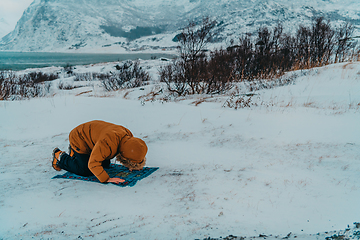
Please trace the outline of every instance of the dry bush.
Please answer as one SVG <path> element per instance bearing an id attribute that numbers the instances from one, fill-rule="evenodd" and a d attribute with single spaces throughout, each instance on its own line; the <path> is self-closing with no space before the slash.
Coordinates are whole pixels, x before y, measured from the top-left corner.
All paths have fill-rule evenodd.
<path id="1" fill-rule="evenodd" d="M 206 45 L 212 40 L 213 35 L 211 31 L 214 27 L 217 21 L 211 21 L 209 17 L 204 17 L 201 24 L 198 28 L 196 21 L 190 21 L 188 25 L 183 29 L 182 33 L 178 36 L 179 42 L 179 50 L 181 59 L 185 62 L 192 62 L 204 56 L 204 50 L 206 49 Z"/>
<path id="2" fill-rule="evenodd" d="M 45 74 L 30 74 L 18 76 L 14 73 L 10 71 L 6 71 L 4 72 L 0 72 L 0 100 L 14 100 L 28 98 L 39 97 L 44 96 L 49 92 L 51 84 L 49 79 L 49 75 Z"/>
<path id="3" fill-rule="evenodd" d="M 110 77 L 112 75 L 109 73 L 92 73 L 92 77 L 93 79 L 104 80 Z"/>
<path id="4" fill-rule="evenodd" d="M 207 66 L 207 70 L 208 74 L 205 80 L 205 94 L 218 94 L 225 93 L 233 87 L 233 83 L 236 79 L 235 66 L 233 59 L 230 54 L 227 53 L 226 50 L 221 49 L 211 52 L 210 59 Z"/>
<path id="5" fill-rule="evenodd" d="M 74 79 L 74 81 L 92 81 L 101 80 L 105 80 L 111 77 L 111 73 L 99 73 L 93 72 L 95 73 L 88 72 L 86 73 L 74 73 L 73 76 L 75 76 Z"/>
<path id="6" fill-rule="evenodd" d="M 28 79 L 26 81 L 32 82 L 34 83 L 38 83 L 55 80 L 56 79 L 58 79 L 58 75 L 52 73 L 48 74 L 41 72 L 33 72 L 23 75 L 23 79 L 24 78 Z"/>
<path id="7" fill-rule="evenodd" d="M 62 83 L 64 82 L 60 82 L 58 86 L 59 89 L 62 90 L 72 90 L 78 88 L 85 87 L 80 85 L 79 86 L 75 86 L 72 84 L 69 83 L 67 84 Z"/>
<path id="8" fill-rule="evenodd" d="M 236 94 L 232 94 L 225 102 L 223 105 L 223 107 L 233 108 L 236 110 L 242 108 L 244 108 L 253 106 L 257 106 L 257 104 L 252 101 L 252 99 L 253 95 L 245 95 L 247 94 L 240 95 Z"/>
<path id="9" fill-rule="evenodd" d="M 75 67 L 71 66 L 69 63 L 65 65 L 64 68 L 64 72 L 69 75 L 72 75 L 73 74 L 73 70 L 74 68 Z"/>
<path id="10" fill-rule="evenodd" d="M 161 66 L 160 69 L 159 73 L 160 77 L 160 81 L 166 83 L 167 87 L 170 92 L 175 93 L 179 96 L 187 95 L 188 91 L 188 87 L 185 75 L 185 67 L 183 67 L 184 62 L 179 59 L 175 59 L 173 63 L 166 66 Z"/>
<path id="11" fill-rule="evenodd" d="M 204 18 L 201 25 L 198 27 L 194 22 L 190 22 L 189 24 L 182 32 L 179 36 L 179 48 L 180 58 L 175 60 L 169 65 L 161 67 L 159 73 L 161 82 L 165 82 L 170 92 L 175 93 L 179 96 L 183 96 L 187 94 L 212 94 L 221 93 L 231 88 L 231 83 L 233 80 L 233 64 L 229 61 L 225 50 L 218 50 L 212 53 L 211 53 L 213 57 L 209 60 L 206 54 L 206 44 L 210 41 L 212 36 L 211 31 L 217 22 L 213 21 L 210 21 L 209 18 Z"/>
<path id="12" fill-rule="evenodd" d="M 337 43 L 335 49 L 335 63 L 340 62 L 351 61 L 355 61 L 359 60 L 354 56 L 359 56 L 359 54 L 355 49 L 357 42 L 351 40 L 352 35 L 354 31 L 354 26 L 348 23 L 344 23 L 340 28 L 336 30 L 335 34 L 336 42 Z"/>
<path id="13" fill-rule="evenodd" d="M 155 89 L 157 88 L 154 89 L 148 93 L 144 95 L 138 97 L 138 99 L 143 101 L 144 102 L 149 102 L 147 101 L 153 102 L 157 100 L 158 96 L 162 94 L 163 92 L 163 90 L 161 89 Z M 124 97 L 125 98 L 127 97 L 125 95 L 126 95 L 128 94 L 125 94 Z"/>
<path id="14" fill-rule="evenodd" d="M 93 81 L 94 79 L 92 74 L 90 73 L 75 73 L 74 76 L 74 81 Z"/>
<path id="15" fill-rule="evenodd" d="M 355 42 L 351 37 L 354 28 L 349 24 L 345 24 L 336 29 L 332 28 L 329 22 L 317 17 L 310 26 L 300 25 L 295 35 L 284 33 L 283 26 L 279 24 L 271 30 L 266 27 L 259 28 L 256 36 L 252 38 L 248 35 L 239 38 L 239 44 L 224 49 L 220 49 L 207 53 L 205 47 L 207 42 L 211 37 L 211 30 L 215 23 L 206 18 L 200 26 L 190 23 L 179 36 L 179 46 L 180 58 L 175 60 L 170 64 L 160 68 L 160 81 L 165 82 L 169 91 L 179 96 L 183 96 L 187 94 L 221 94 L 231 89 L 234 82 L 239 81 L 251 82 L 250 90 L 254 91 L 259 89 L 285 85 L 293 82 L 292 78 L 281 78 L 288 71 L 311 68 L 337 62 L 358 60 L 360 56 L 360 50 Z"/>
<path id="16" fill-rule="evenodd" d="M 139 61 L 127 61 L 121 65 L 117 65 L 116 68 L 118 72 L 112 74 L 102 80 L 102 84 L 107 91 L 114 91 L 125 88 L 133 88 L 142 86 L 146 84 L 150 79 L 150 75 L 144 70 L 139 66 Z"/>

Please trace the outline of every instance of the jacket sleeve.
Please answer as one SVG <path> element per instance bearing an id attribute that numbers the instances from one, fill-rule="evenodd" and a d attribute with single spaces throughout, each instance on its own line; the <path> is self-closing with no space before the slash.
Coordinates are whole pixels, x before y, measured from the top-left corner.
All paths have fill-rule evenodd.
<path id="1" fill-rule="evenodd" d="M 104 138 L 96 143 L 91 153 L 89 160 L 88 166 L 90 170 L 98 179 L 101 183 L 107 182 L 109 178 L 109 176 L 102 166 L 102 162 L 107 159 L 111 159 L 112 158 L 116 155 L 117 151 L 117 144 L 119 144 L 115 142 L 110 140 L 110 138 Z"/>

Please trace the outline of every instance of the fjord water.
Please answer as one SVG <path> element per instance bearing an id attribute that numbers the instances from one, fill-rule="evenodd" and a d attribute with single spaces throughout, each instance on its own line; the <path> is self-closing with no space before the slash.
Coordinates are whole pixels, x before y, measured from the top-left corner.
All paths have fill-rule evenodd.
<path id="1" fill-rule="evenodd" d="M 66 66 L 83 65 L 99 63 L 104 62 L 110 62 L 128 60 L 142 59 L 147 60 L 153 58 L 173 58 L 174 56 L 170 54 L 141 53 L 127 54 L 119 54 L 97 53 L 63 53 L 41 52 L 4 52 L 0 51 L 0 70 L 14 70 L 14 71 L 27 69 L 28 68 L 38 68 L 54 66 L 59 66 L 63 67 Z"/>

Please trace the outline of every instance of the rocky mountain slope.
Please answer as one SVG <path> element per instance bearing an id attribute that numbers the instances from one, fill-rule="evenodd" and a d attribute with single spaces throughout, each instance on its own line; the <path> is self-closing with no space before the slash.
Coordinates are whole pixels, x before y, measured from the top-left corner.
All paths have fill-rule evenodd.
<path id="1" fill-rule="evenodd" d="M 119 52 L 129 50 L 162 49 L 177 46 L 172 40 L 181 28 L 187 24 L 189 20 L 201 20 L 205 15 L 218 21 L 215 30 L 218 34 L 214 41 L 224 43 L 237 38 L 240 34 L 254 31 L 264 25 L 271 26 L 281 21 L 289 32 L 301 23 L 305 24 L 315 17 L 322 16 L 336 24 L 346 21 L 352 22 L 355 26 L 360 26 L 360 3 L 356 0 L 304 0 L 300 1 L 270 0 L 157 0 L 150 1 L 138 0 L 109 0 L 105 1 L 95 0 L 83 0 L 79 1 L 65 0 L 35 0 L 27 9 L 12 32 L 0 40 L 0 50 L 33 51 L 67 51 L 71 50 L 92 51 L 114 51 Z"/>

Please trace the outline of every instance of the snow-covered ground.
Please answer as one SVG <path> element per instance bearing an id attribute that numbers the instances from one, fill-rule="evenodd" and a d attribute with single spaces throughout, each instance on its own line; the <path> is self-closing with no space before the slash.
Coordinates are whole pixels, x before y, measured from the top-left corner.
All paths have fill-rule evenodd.
<path id="1" fill-rule="evenodd" d="M 106 93 L 94 82 L 74 82 L 70 79 L 55 80 L 52 87 L 53 96 L 20 101 L 0 101 L 0 239 L 202 239 L 208 237 L 221 238 L 229 235 L 273 239 L 280 239 L 284 237 L 300 239 L 323 239 L 327 237 L 346 236 L 359 240 L 360 230 L 354 222 L 360 222 L 360 209 L 358 203 L 360 196 L 360 62 L 332 65 L 304 72 L 289 73 L 295 78 L 291 85 L 255 91 L 250 108 L 235 109 L 224 107 L 231 98 L 230 94 L 216 97 L 201 95 L 167 101 L 165 88 L 157 82 L 142 88 Z M 56 146 L 66 151 L 68 144 L 68 134 L 76 125 L 95 119 L 104 120 L 126 126 L 137 136 L 145 140 L 149 148 L 147 165 L 161 167 L 156 172 L 133 187 L 123 188 L 110 184 L 106 185 L 73 180 L 50 179 L 59 173 L 53 170 L 50 163 L 52 150 Z M 140 62 L 155 79 L 160 60 Z M 106 71 L 116 64 L 77 67 L 76 71 Z M 59 82 L 89 86 L 66 91 L 57 89 Z M 248 92 L 246 88 L 240 88 L 233 98 L 239 97 Z M 158 92 L 163 87 L 163 93 L 151 101 L 151 92 Z M 41 71 L 57 71 L 55 67 Z"/>

